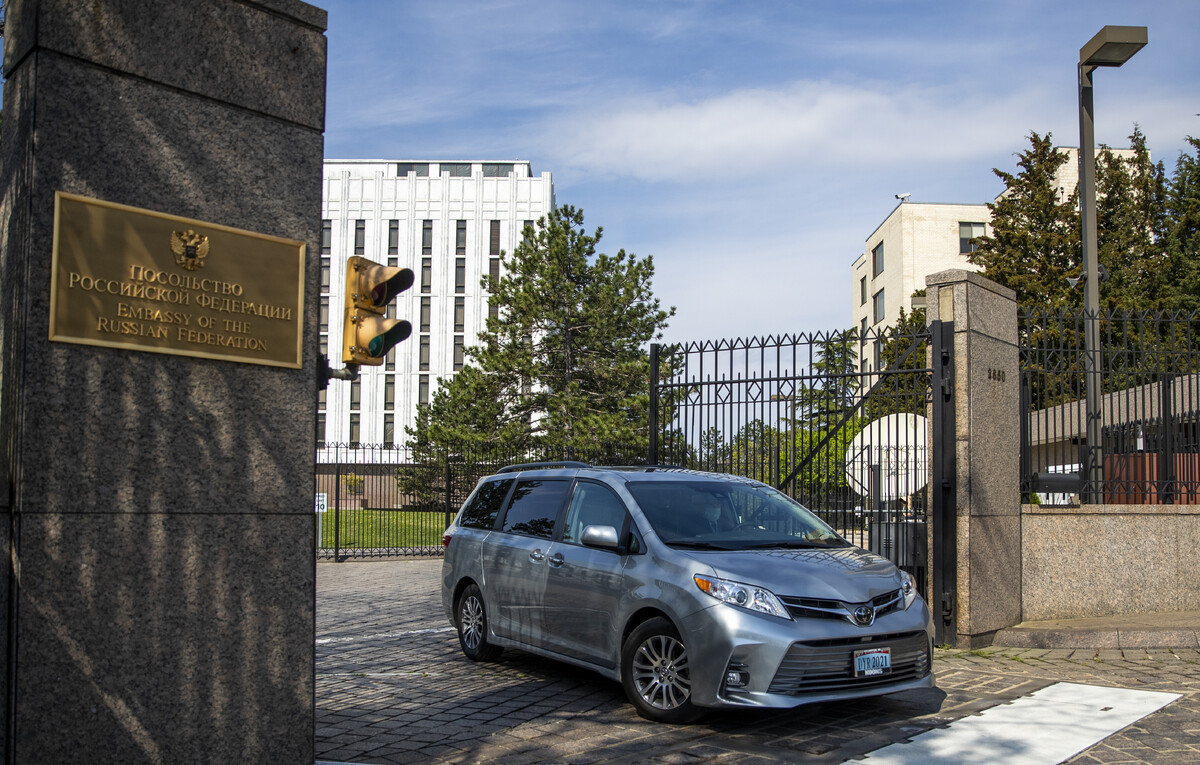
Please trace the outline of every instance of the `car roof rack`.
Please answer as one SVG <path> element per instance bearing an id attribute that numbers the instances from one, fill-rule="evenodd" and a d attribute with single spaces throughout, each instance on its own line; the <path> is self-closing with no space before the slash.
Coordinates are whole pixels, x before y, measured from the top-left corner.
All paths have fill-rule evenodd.
<path id="1" fill-rule="evenodd" d="M 652 472 L 658 470 L 686 470 L 684 466 L 669 464 L 655 464 L 651 465 L 635 465 L 613 466 L 603 466 L 603 469 L 618 471 L 641 472 Z"/>
<path id="2" fill-rule="evenodd" d="M 497 474 L 516 472 L 528 470 L 560 469 L 579 468 L 590 468 L 594 466 L 584 462 L 567 460 L 561 461 L 553 461 L 537 462 L 509 465 L 498 470 Z"/>

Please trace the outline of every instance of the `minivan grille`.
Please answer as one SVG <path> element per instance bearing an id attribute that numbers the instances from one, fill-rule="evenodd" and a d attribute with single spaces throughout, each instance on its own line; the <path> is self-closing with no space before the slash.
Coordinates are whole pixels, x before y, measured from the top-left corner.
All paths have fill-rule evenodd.
<path id="1" fill-rule="evenodd" d="M 793 618 L 820 618 L 852 620 L 851 614 L 858 605 L 871 604 L 876 610 L 876 618 L 896 609 L 902 602 L 902 591 L 898 589 L 879 595 L 864 603 L 849 603 L 835 600 L 793 597 L 784 596 L 780 598 Z"/>
<path id="2" fill-rule="evenodd" d="M 767 692 L 795 696 L 812 693 L 873 688 L 921 678 L 930 672 L 930 661 L 928 635 L 923 631 L 870 636 L 796 642 L 792 644 L 780 665 Z M 882 676 L 854 677 L 853 654 L 857 649 L 891 647 L 891 673 Z"/>

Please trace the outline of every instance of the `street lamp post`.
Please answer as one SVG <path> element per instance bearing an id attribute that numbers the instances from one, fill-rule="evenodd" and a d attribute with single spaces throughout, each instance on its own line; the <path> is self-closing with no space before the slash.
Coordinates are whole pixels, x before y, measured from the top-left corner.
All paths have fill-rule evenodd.
<path id="1" fill-rule="evenodd" d="M 1148 43 L 1147 27 L 1111 26 L 1103 27 L 1081 50 L 1078 69 L 1080 137 L 1079 167 L 1080 209 L 1085 287 L 1085 356 L 1087 465 L 1083 466 L 1086 471 L 1086 493 L 1100 492 L 1103 482 L 1103 469 L 1101 457 L 1102 429 L 1101 397 L 1102 393 L 1099 334 L 1099 272 L 1097 238 L 1092 74 L 1095 68 L 1101 66 L 1120 67 Z"/>

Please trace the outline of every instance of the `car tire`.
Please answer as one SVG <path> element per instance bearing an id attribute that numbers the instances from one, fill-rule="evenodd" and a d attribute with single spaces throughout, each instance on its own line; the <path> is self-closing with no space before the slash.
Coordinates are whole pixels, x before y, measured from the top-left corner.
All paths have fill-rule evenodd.
<path id="1" fill-rule="evenodd" d="M 456 624 L 460 645 L 465 656 L 473 661 L 495 661 L 500 655 L 503 649 L 488 642 L 488 624 L 486 610 L 481 591 L 477 585 L 471 583 L 460 594 L 455 608 Z"/>
<path id="2" fill-rule="evenodd" d="M 688 723 L 700 717 L 704 711 L 691 702 L 691 674 L 686 647 L 673 623 L 665 618 L 657 617 L 644 622 L 633 630 L 622 647 L 621 678 L 627 696 L 640 716 L 653 721 L 674 724 Z"/>

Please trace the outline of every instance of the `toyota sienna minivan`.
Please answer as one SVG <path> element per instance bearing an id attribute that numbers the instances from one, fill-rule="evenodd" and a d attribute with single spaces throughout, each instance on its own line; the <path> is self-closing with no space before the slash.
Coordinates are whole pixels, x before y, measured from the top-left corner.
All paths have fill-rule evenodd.
<path id="1" fill-rule="evenodd" d="M 442 586 L 444 606 L 468 659 L 491 662 L 509 647 L 588 668 L 619 682 L 641 716 L 670 724 L 688 722 L 711 708 L 780 708 L 821 701 L 858 698 L 932 686 L 932 618 L 911 577 L 888 561 L 853 545 L 801 504 L 763 483 L 735 476 L 671 468 L 605 468 L 564 462 L 511 466 L 481 480 L 446 531 Z"/>

